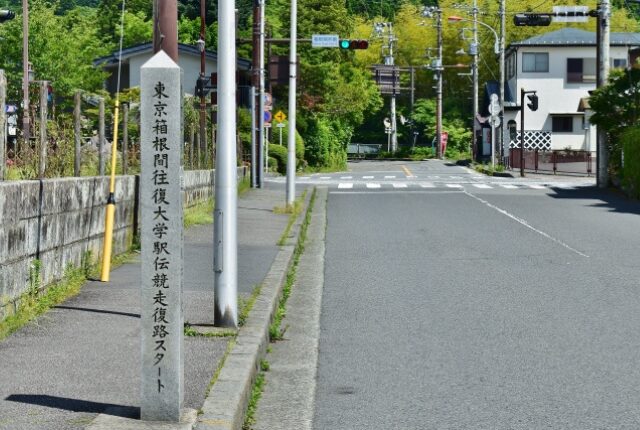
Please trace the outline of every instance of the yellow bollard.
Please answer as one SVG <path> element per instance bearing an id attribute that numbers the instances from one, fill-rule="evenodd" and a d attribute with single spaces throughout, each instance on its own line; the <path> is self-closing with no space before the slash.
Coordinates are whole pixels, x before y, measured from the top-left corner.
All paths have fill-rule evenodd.
<path id="1" fill-rule="evenodd" d="M 117 143 L 118 133 L 119 111 L 119 99 L 116 97 L 114 116 L 114 127 L 113 140 L 111 150 L 111 169 L 110 176 L 109 195 L 106 208 L 105 223 L 105 232 L 103 244 L 103 250 L 101 272 L 101 276 L 100 280 L 103 282 L 108 282 L 110 278 L 110 267 L 112 250 L 113 230 L 115 214 L 115 180 L 117 156 Z"/>

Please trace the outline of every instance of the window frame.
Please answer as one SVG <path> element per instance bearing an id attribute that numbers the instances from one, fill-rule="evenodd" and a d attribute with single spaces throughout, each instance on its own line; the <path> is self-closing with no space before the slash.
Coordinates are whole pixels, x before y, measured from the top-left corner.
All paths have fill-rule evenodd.
<path id="1" fill-rule="evenodd" d="M 587 57 L 588 58 L 579 58 L 573 57 L 566 59 L 566 79 L 567 83 L 577 84 L 588 83 L 596 83 L 597 64 L 595 63 L 596 59 Z M 587 61 L 593 62 L 589 64 L 593 66 L 593 70 L 594 74 L 585 74 L 585 66 Z M 570 71 L 570 65 L 573 61 L 575 65 L 579 64 L 579 72 L 577 66 L 575 71 Z"/>
<path id="2" fill-rule="evenodd" d="M 522 73 L 549 73 L 549 52 L 522 52 Z M 533 70 L 525 69 L 527 65 L 525 60 L 525 56 L 534 56 L 533 66 L 534 64 Z M 544 70 L 539 68 L 540 63 L 539 62 L 538 57 L 545 57 L 546 61 Z"/>
<path id="3" fill-rule="evenodd" d="M 552 118 L 552 133 L 574 133 L 574 116 L 568 115 L 553 115 Z M 560 120 L 564 121 L 561 124 L 556 122 Z M 564 127 L 569 123 L 570 127 Z M 570 120 L 567 122 L 566 120 Z"/>

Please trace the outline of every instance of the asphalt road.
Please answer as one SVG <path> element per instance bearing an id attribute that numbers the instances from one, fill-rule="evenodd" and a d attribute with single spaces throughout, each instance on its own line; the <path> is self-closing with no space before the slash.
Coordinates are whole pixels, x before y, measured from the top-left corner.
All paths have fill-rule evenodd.
<path id="1" fill-rule="evenodd" d="M 640 293 L 638 288 L 640 252 L 640 204 L 589 186 L 593 179 L 546 177 L 502 179 L 482 177 L 466 169 L 434 161 L 418 163 L 357 163 L 349 173 L 305 179 L 329 185 L 323 296 L 321 316 L 314 429 L 640 429 Z M 339 186 L 349 180 L 353 187 Z"/>

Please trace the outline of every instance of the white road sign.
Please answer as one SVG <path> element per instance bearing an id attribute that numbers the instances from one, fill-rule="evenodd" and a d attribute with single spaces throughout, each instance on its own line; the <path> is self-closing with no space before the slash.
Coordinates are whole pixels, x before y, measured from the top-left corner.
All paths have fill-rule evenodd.
<path id="1" fill-rule="evenodd" d="M 588 22 L 589 15 L 588 17 L 589 7 L 587 6 L 553 6 L 553 11 L 552 22 Z"/>
<path id="2" fill-rule="evenodd" d="M 339 36 L 332 34 L 312 34 L 312 48 L 339 48 Z"/>

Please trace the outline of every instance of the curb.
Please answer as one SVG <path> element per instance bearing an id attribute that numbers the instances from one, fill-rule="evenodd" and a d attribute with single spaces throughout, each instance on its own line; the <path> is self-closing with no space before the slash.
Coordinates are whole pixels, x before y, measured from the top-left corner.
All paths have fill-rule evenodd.
<path id="1" fill-rule="evenodd" d="M 240 430 L 244 423 L 244 418 L 256 376 L 259 370 L 260 362 L 265 356 L 269 338 L 269 327 L 276 312 L 289 269 L 293 261 L 294 251 L 308 207 L 312 192 L 308 192 L 303 205 L 303 209 L 291 229 L 286 245 L 282 246 L 261 286 L 261 291 L 254 304 L 244 325 L 239 329 L 235 345 L 225 360 L 218 377 L 205 401 L 195 426 L 196 430 Z"/>

